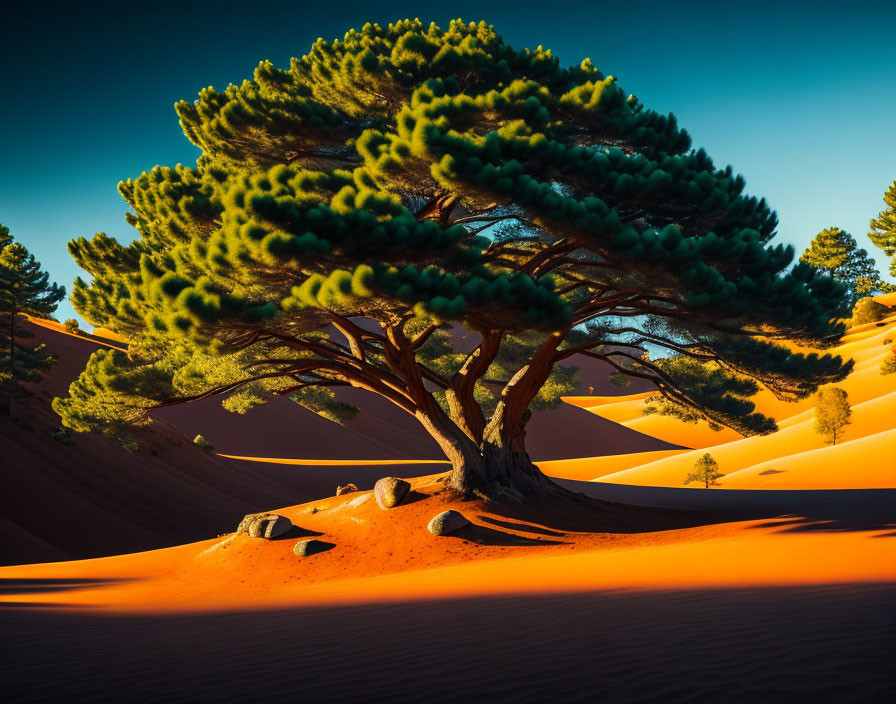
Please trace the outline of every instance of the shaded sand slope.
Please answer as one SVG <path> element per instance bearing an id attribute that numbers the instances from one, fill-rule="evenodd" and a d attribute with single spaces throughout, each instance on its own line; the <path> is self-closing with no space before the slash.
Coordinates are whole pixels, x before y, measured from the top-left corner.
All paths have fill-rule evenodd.
<path id="1" fill-rule="evenodd" d="M 0 628 L 9 635 L 0 665 L 6 697 L 15 702 L 241 702 L 262 700 L 315 702 L 376 701 L 442 704 L 485 701 L 540 702 L 769 702 L 888 702 L 894 689 L 890 641 L 896 626 L 896 585 L 859 585 L 617 593 L 612 592 L 439 600 L 267 611 L 137 616 L 100 616 L 78 611 L 0 610 Z"/>
<path id="2" fill-rule="evenodd" d="M 36 339 L 45 343 L 60 360 L 44 383 L 34 386 L 34 396 L 18 404 L 22 422 L 15 424 L 0 416 L 0 482 L 0 563 L 5 563 L 86 557 L 160 547 L 227 531 L 244 513 L 291 499 L 301 500 L 307 497 L 287 471 L 248 474 L 234 463 L 211 457 L 195 448 L 180 432 L 164 423 L 143 435 L 144 447 L 136 454 L 126 453 L 96 436 L 77 436 L 75 446 L 67 446 L 51 438 L 48 433 L 60 425 L 48 404 L 52 396 L 63 392 L 97 346 L 94 342 L 34 327 Z"/>
<path id="3" fill-rule="evenodd" d="M 438 446 L 413 417 L 383 398 L 358 389 L 337 389 L 337 398 L 361 408 L 360 416 L 343 426 L 330 422 L 284 398 L 279 398 L 244 415 L 228 413 L 215 398 L 194 404 L 166 408 L 156 413 L 190 435 L 201 434 L 212 442 L 220 452 L 230 455 L 270 458 L 386 460 L 391 459 L 445 459 Z M 527 447 L 534 460 L 543 460 L 671 449 L 674 445 L 615 424 L 564 403 L 555 410 L 536 411 L 527 427 Z M 581 383 L 607 393 L 615 388 L 606 379 L 609 368 L 599 360 L 574 360 L 577 365 L 581 362 Z"/>

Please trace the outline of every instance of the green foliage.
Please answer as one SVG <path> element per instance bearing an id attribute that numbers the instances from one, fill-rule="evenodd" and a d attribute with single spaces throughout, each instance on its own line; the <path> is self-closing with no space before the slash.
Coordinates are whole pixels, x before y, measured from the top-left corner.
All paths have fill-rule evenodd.
<path id="1" fill-rule="evenodd" d="M 879 322 L 893 313 L 891 308 L 874 300 L 873 298 L 867 297 L 858 300 L 853 309 L 852 316 L 847 323 L 852 327 L 868 323 Z"/>
<path id="2" fill-rule="evenodd" d="M 656 366 L 670 379 L 665 393 L 652 394 L 646 401 L 643 415 L 657 414 L 676 417 L 686 422 L 696 423 L 702 420 L 708 422 L 711 428 L 718 431 L 723 426 L 731 427 L 744 435 L 766 434 L 776 430 L 775 421 L 755 411 L 755 404 L 748 399 L 759 390 L 755 380 L 731 371 L 715 363 L 698 360 L 682 355 L 657 360 Z"/>
<path id="3" fill-rule="evenodd" d="M 849 305 L 854 305 L 860 298 L 888 291 L 891 287 L 882 280 L 875 263 L 866 250 L 858 248 L 856 241 L 850 234 L 836 227 L 822 230 L 812 241 L 800 258 L 801 262 L 817 268 L 827 273 L 847 288 Z M 836 315 L 842 311 L 832 311 Z"/>
<path id="4" fill-rule="evenodd" d="M 870 222 L 868 235 L 873 244 L 893 258 L 896 253 L 896 182 L 895 180 L 882 197 L 887 208 L 879 213 L 878 217 Z M 890 273 L 896 277 L 896 257 L 891 261 Z"/>
<path id="5" fill-rule="evenodd" d="M 704 483 L 705 488 L 710 488 L 710 486 L 716 483 L 716 480 L 724 476 L 719 470 L 718 463 L 709 453 L 705 453 L 694 463 L 695 471 L 688 474 L 684 483 L 684 486 L 694 482 Z"/>
<path id="6" fill-rule="evenodd" d="M 805 263 L 790 269 L 793 248 L 771 244 L 778 219 L 764 200 L 744 195 L 745 180 L 692 146 L 674 116 L 652 112 L 589 62 L 565 69 L 548 49 L 514 50 L 488 24 L 453 21 L 444 29 L 414 20 L 354 29 L 338 42 L 319 41 L 286 69 L 260 63 L 250 80 L 176 104 L 182 128 L 202 152 L 195 166 L 157 167 L 119 185 L 140 238 L 126 246 L 103 234 L 70 243 L 70 253 L 93 280 L 76 282 L 71 302 L 83 317 L 128 339 L 129 355 L 97 354 L 58 408 L 67 426 L 118 431 L 119 422 L 144 422 L 150 406 L 217 394 L 238 413 L 281 393 L 339 423 L 355 412 L 334 400 L 333 387 L 350 385 L 380 394 L 418 418 L 447 447 L 512 444 L 509 435 L 521 433 L 531 408 L 554 408 L 577 381 L 575 370 L 559 365 L 578 352 L 608 361 L 619 373 L 656 382 L 669 412 L 691 412 L 755 433 L 774 428 L 746 399 L 758 379 L 783 396 L 801 398 L 852 368 L 840 358 L 795 354 L 769 343 L 777 337 L 829 346 L 843 330 L 830 319 L 847 295 L 842 285 Z M 690 368 L 685 361 L 651 362 L 642 356 L 648 344 L 708 367 Z M 464 327 L 473 342 L 472 351 L 455 349 L 449 336 Z"/>
<path id="7" fill-rule="evenodd" d="M 65 294 L 65 289 L 49 282 L 49 275 L 41 270 L 41 266 L 24 246 L 14 241 L 7 228 L 0 224 L 0 393 L 8 398 L 10 417 L 15 417 L 14 399 L 26 393 L 22 383 L 39 381 L 55 360 L 45 352 L 43 344 L 34 344 L 27 342 L 33 335 L 21 325 L 27 315 L 44 318 L 49 317 Z"/>
<path id="8" fill-rule="evenodd" d="M 72 334 L 78 334 L 81 332 L 79 328 L 79 324 L 77 320 L 72 318 L 73 319 L 68 319 L 64 322 L 64 326 L 66 331 Z"/>
<path id="9" fill-rule="evenodd" d="M 837 440 L 837 435 L 841 428 L 851 423 L 851 410 L 846 392 L 839 387 L 829 386 L 819 390 L 816 396 L 816 405 L 814 415 L 814 428 L 817 433 L 822 435 L 826 444 L 835 445 Z"/>
<path id="10" fill-rule="evenodd" d="M 199 433 L 193 440 L 193 444 L 203 451 L 209 454 L 215 454 L 215 449 L 213 444 L 207 440 Z"/>

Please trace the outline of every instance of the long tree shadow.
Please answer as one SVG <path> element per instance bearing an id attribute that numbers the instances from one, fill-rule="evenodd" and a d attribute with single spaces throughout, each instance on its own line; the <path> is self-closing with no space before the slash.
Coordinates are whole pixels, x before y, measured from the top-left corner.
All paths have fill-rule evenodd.
<path id="1" fill-rule="evenodd" d="M 847 532 L 887 531 L 886 537 L 894 537 L 893 530 L 896 526 L 896 489 L 792 490 L 748 490 L 724 489 L 707 491 L 681 488 L 618 485 L 561 480 L 562 485 L 575 491 L 585 491 L 594 508 L 583 515 L 575 511 L 568 511 L 557 520 L 546 520 L 522 507 L 513 514 L 506 512 L 502 514 L 523 520 L 530 520 L 561 530 L 595 530 L 616 533 L 644 532 L 654 530 L 665 530 L 737 521 L 757 520 L 766 521 L 755 527 L 780 527 L 782 532 Z"/>
<path id="2" fill-rule="evenodd" d="M 484 515 L 480 515 L 476 517 L 481 521 L 512 530 L 516 530 L 524 532 L 555 537 L 565 537 L 566 533 L 551 530 L 540 526 L 525 523 L 502 520 Z"/>
<path id="3" fill-rule="evenodd" d="M 799 516 L 789 515 L 759 523 L 749 527 L 750 529 L 767 528 L 777 528 L 776 532 L 785 533 L 830 532 L 863 532 L 896 529 L 896 522 L 877 519 L 873 517 L 851 516 L 815 516 L 811 515 Z M 896 531 L 875 536 L 876 537 L 896 537 Z"/>
<path id="4" fill-rule="evenodd" d="M 531 538 L 471 523 L 467 526 L 452 533 L 447 537 L 457 537 L 481 545 L 510 546 L 558 545 L 567 543 L 565 541 L 551 540 L 547 539 Z"/>
<path id="5" fill-rule="evenodd" d="M 33 594 L 70 591 L 87 588 L 97 588 L 113 586 L 133 580 L 121 578 L 95 579 L 89 578 L 0 578 L 0 595 L 8 595 Z"/>

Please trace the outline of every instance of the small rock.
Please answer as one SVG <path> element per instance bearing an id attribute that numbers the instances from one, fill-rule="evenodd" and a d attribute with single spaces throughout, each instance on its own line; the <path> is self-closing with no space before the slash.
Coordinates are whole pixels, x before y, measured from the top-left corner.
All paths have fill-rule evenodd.
<path id="1" fill-rule="evenodd" d="M 437 515 L 428 523 L 428 531 L 434 535 L 440 536 L 449 534 L 469 525 L 470 521 L 465 518 L 460 512 L 453 510 L 447 510 Z"/>
<path id="2" fill-rule="evenodd" d="M 271 539 L 280 536 L 292 529 L 293 525 L 289 519 L 283 516 L 271 513 L 265 514 L 250 514 L 244 517 L 238 526 L 237 533 L 246 533 L 251 537 L 258 538 Z"/>
<path id="3" fill-rule="evenodd" d="M 352 499 L 345 504 L 347 507 L 354 508 L 362 505 L 368 501 L 372 498 L 373 494 L 369 492 L 367 492 L 356 497 Z"/>
<path id="4" fill-rule="evenodd" d="M 375 483 L 374 494 L 377 502 L 381 509 L 388 509 L 397 506 L 406 497 L 410 490 L 410 483 L 402 479 L 394 477 L 383 477 Z"/>
<path id="5" fill-rule="evenodd" d="M 343 486 L 341 485 L 337 487 L 336 494 L 337 496 L 358 491 L 358 487 L 352 483 Z"/>
<path id="6" fill-rule="evenodd" d="M 323 552 L 333 547 L 331 544 L 315 539 L 311 539 L 297 542 L 293 549 L 294 554 L 301 557 L 308 557 L 318 553 Z"/>

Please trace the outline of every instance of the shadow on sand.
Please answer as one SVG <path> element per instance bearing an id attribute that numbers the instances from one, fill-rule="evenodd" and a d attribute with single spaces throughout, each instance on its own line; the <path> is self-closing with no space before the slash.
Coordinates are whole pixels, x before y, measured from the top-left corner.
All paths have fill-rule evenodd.
<path id="1" fill-rule="evenodd" d="M 896 489 L 792 490 L 692 489 L 611 484 L 607 483 L 558 480 L 563 486 L 595 499 L 631 506 L 689 512 L 693 515 L 708 517 L 710 523 L 726 520 L 747 520 L 770 519 L 755 528 L 780 528 L 781 532 L 845 532 L 890 531 L 878 537 L 896 537 Z"/>

